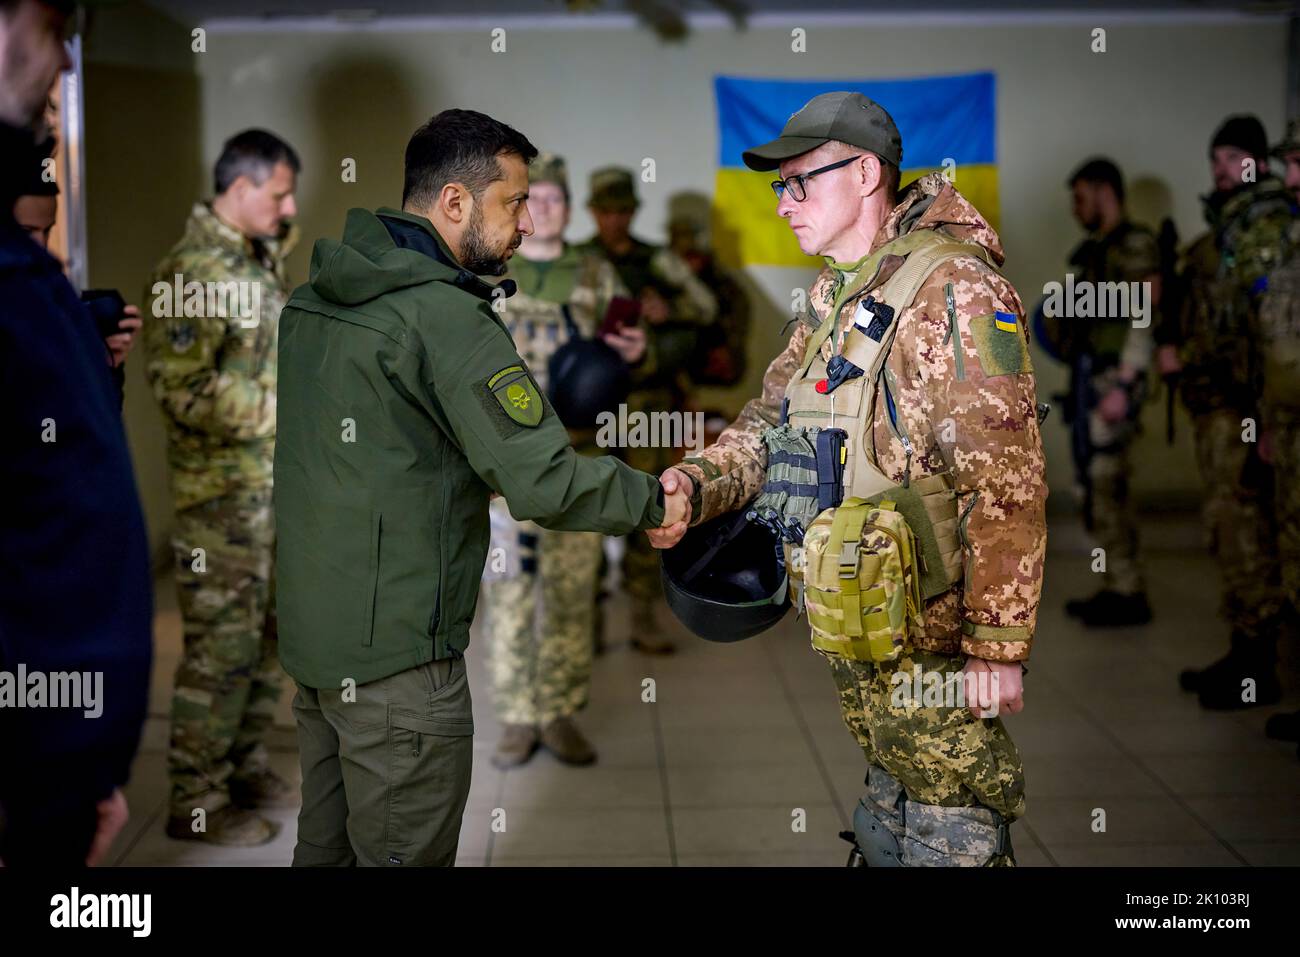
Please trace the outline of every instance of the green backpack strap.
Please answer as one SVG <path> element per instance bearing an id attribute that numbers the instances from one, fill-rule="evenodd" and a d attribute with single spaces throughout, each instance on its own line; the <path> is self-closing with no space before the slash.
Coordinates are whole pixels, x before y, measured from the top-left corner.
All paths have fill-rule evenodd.
<path id="1" fill-rule="evenodd" d="M 826 317 L 806 346 L 800 373 L 805 375 L 823 343 L 834 333 L 841 308 L 845 302 L 871 287 L 879 270 L 880 264 L 887 255 L 906 256 L 909 262 L 915 251 L 927 246 L 952 242 L 949 238 L 930 230 L 920 230 L 903 235 L 886 244 L 865 260 L 858 270 L 855 280 L 840 291 Z"/>

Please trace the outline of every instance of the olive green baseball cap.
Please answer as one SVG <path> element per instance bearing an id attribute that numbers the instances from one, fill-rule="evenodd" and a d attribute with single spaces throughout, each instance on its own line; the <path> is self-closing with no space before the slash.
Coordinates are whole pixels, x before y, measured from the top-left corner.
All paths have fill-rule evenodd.
<path id="1" fill-rule="evenodd" d="M 592 172 L 590 179 L 590 191 L 588 205 L 597 209 L 620 211 L 635 210 L 639 204 L 635 191 L 633 172 L 627 168 L 611 166 L 598 169 Z"/>
<path id="2" fill-rule="evenodd" d="M 746 151 L 742 155 L 745 165 L 756 171 L 776 170 L 784 161 L 812 150 L 830 141 L 839 141 L 868 150 L 896 167 L 901 166 L 902 146 L 900 134 L 890 114 L 877 103 L 860 93 L 839 91 L 817 95 L 790 117 L 778 138 L 768 143 Z"/>

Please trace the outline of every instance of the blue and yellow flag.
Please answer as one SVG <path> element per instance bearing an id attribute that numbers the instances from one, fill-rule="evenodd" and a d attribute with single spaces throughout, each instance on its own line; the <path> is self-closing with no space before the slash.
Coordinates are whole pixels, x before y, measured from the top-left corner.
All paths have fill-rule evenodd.
<path id="1" fill-rule="evenodd" d="M 789 117 L 817 94 L 841 90 L 859 92 L 881 104 L 895 118 L 903 143 L 903 185 L 934 169 L 953 168 L 956 188 L 975 205 L 996 230 L 999 222 L 995 124 L 995 74 L 985 72 L 953 76 L 869 81 L 773 80 L 718 76 L 714 81 L 719 133 L 719 168 L 716 176 L 713 217 L 714 248 L 721 259 L 731 265 L 821 266 L 820 262 L 802 254 L 786 222 L 774 212 L 777 201 L 769 185 L 780 174 L 750 171 L 740 157 L 747 150 L 778 137 Z"/>

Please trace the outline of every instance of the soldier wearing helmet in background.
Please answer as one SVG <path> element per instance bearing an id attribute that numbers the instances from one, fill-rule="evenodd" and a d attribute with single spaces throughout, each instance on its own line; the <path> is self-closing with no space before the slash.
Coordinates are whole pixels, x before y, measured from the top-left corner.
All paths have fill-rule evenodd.
<path id="1" fill-rule="evenodd" d="M 648 333 L 648 352 L 638 380 L 627 402 L 629 415 L 664 413 L 683 410 L 688 383 L 686 374 L 698 344 L 698 329 L 713 322 L 718 311 L 715 297 L 679 256 L 669 249 L 646 243 L 631 235 L 630 224 L 639 206 L 631 170 L 609 167 L 592 172 L 588 207 L 597 224 L 597 234 L 581 248 L 608 258 L 641 308 L 641 323 Z M 662 596 L 658 557 L 642 536 L 629 536 L 623 564 L 623 584 L 633 603 L 631 620 L 639 625 L 632 637 L 633 646 L 651 655 L 671 653 L 675 648 L 655 627 L 655 605 Z M 672 448 L 631 446 L 623 451 L 625 462 L 640 470 L 659 475 L 674 463 L 677 453 Z"/>
<path id="2" fill-rule="evenodd" d="M 595 761 L 595 752 L 571 719 L 587 703 L 590 684 L 597 578 L 601 563 L 603 537 L 596 532 L 547 530 L 533 522 L 514 521 L 507 500 L 497 499 L 491 504 L 492 542 L 484 585 L 485 628 L 492 646 L 490 659 L 495 708 L 504 730 L 491 762 L 501 769 L 527 762 L 540 743 L 566 764 L 583 765 Z M 613 267 L 598 255 L 582 252 L 563 241 L 571 210 L 566 168 L 561 157 L 543 153 L 530 163 L 528 208 L 535 226 L 509 264 L 508 278 L 516 282 L 517 293 L 504 301 L 500 316 L 538 385 L 563 411 L 595 396 L 560 396 L 559 391 L 591 387 L 576 369 L 567 382 L 551 381 L 552 362 L 569 343 L 593 338 L 613 298 L 627 295 Z M 602 337 L 614 363 L 636 364 L 644 356 L 646 336 L 641 328 L 629 327 Z M 576 450 L 597 455 L 594 431 L 567 421 Z M 589 367 L 593 360 L 583 355 L 583 365 Z"/>

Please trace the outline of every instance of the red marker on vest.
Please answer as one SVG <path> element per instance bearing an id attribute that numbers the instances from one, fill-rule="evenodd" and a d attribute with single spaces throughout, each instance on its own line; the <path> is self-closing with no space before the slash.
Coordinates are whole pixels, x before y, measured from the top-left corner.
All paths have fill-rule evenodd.
<path id="1" fill-rule="evenodd" d="M 815 390 L 820 394 L 826 394 L 828 390 L 828 380 L 822 379 L 815 384 Z"/>

